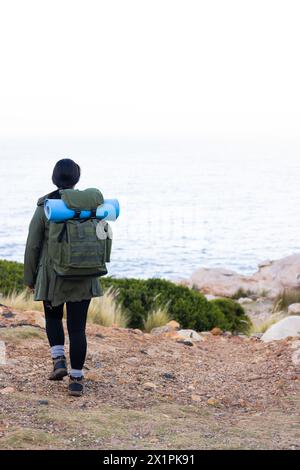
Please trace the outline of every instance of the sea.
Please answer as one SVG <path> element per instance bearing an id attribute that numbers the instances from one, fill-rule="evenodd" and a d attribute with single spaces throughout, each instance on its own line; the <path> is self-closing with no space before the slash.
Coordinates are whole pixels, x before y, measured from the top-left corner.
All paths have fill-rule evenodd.
<path id="1" fill-rule="evenodd" d="M 82 138 L 84 137 L 61 137 L 0 139 L 0 259 L 22 261 L 28 232 L 28 227 L 39 197 L 55 189 L 51 180 L 53 166 L 60 158 L 72 158 L 81 166 L 82 175 L 76 189 L 95 187 L 101 190 L 105 198 L 118 198 L 122 209 L 118 220 L 111 223 L 113 234 L 112 260 L 108 267 L 110 276 L 143 278 L 158 277 L 174 280 L 188 278 L 198 267 L 225 267 L 247 275 L 256 271 L 258 263 L 267 259 L 276 259 L 300 251 L 300 142 L 267 139 L 237 140 L 199 139 L 131 137 Z"/>

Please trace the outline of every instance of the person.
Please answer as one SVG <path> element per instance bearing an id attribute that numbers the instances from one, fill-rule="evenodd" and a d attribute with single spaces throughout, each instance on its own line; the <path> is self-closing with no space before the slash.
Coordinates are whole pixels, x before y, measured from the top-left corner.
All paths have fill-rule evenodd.
<path id="1" fill-rule="evenodd" d="M 73 189 L 80 179 L 81 169 L 73 160 L 65 158 L 58 161 L 53 169 L 52 182 L 58 189 L 38 199 L 36 210 L 30 223 L 24 256 L 24 283 L 34 295 L 34 299 L 43 301 L 46 325 L 46 331 L 51 350 L 51 354 L 53 362 L 53 369 L 49 377 L 50 380 L 61 380 L 68 375 L 64 345 L 65 341 L 63 322 L 64 305 L 66 304 L 67 320 L 67 329 L 69 337 L 69 352 L 71 367 L 69 376 L 68 393 L 73 396 L 81 396 L 84 391 L 84 377 L 83 368 L 86 356 L 87 342 L 85 333 L 88 309 L 92 297 L 97 297 L 103 294 L 98 277 L 89 277 L 78 279 L 64 279 L 57 276 L 52 266 L 51 259 L 47 254 L 47 247 L 49 235 L 49 223 L 44 212 L 44 203 L 46 199 L 57 199 L 61 198 L 60 190 Z"/>

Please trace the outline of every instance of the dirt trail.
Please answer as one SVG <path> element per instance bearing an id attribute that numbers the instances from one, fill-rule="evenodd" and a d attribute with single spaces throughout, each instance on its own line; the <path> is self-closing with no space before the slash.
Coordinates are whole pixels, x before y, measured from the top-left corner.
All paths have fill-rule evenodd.
<path id="1" fill-rule="evenodd" d="M 94 325 L 88 325 L 88 354 L 86 364 L 86 392 L 83 398 L 69 398 L 66 392 L 67 381 L 53 382 L 46 379 L 52 366 L 44 329 L 38 326 L 24 325 L 24 314 L 14 312 L 10 316 L 9 309 L 0 309 L 0 340 L 6 344 L 7 363 L 0 365 L 0 449 L 92 449 L 185 449 L 300 449 L 300 372 L 291 361 L 294 340 L 287 340 L 266 344 L 254 339 L 244 339 L 239 337 L 205 336 L 205 340 L 190 346 L 178 343 L 169 337 L 145 334 L 135 330 L 102 327 Z"/>

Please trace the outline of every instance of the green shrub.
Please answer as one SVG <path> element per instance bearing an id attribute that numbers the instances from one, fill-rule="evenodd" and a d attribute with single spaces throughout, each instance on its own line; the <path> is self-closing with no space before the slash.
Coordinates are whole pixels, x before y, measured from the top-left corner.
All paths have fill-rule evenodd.
<path id="1" fill-rule="evenodd" d="M 100 281 L 103 288 L 107 289 L 111 287 L 118 290 L 117 301 L 129 318 L 129 327 L 143 329 L 149 313 L 157 309 L 167 307 L 170 318 L 178 321 L 183 328 L 190 328 L 199 331 L 209 330 L 216 326 L 229 331 L 247 331 L 250 321 L 241 306 L 232 301 L 224 299 L 208 302 L 201 293 L 163 279 L 139 279 L 102 277 Z M 0 260 L 0 292 L 6 295 L 13 291 L 19 292 L 23 290 L 23 264 L 4 260 Z"/>
<path id="2" fill-rule="evenodd" d="M 186 287 L 178 285 L 163 279 L 149 279 L 145 280 L 133 279 L 116 279 L 107 277 L 101 279 L 102 286 L 105 288 L 112 286 L 118 289 L 119 294 L 118 299 L 124 309 L 127 310 L 130 320 L 129 326 L 133 328 L 143 328 L 143 325 L 147 318 L 149 312 L 159 308 L 168 305 L 168 311 L 170 318 L 178 321 L 183 328 L 190 328 L 199 331 L 209 330 L 216 326 L 226 330 L 231 330 L 231 324 L 220 309 L 216 305 L 209 303 L 203 295 Z"/>
<path id="3" fill-rule="evenodd" d="M 247 334 L 250 330 L 252 324 L 250 318 L 246 314 L 244 308 L 238 303 L 231 299 L 221 298 L 210 301 L 210 304 L 214 305 L 220 310 L 221 310 L 225 317 L 226 321 L 229 326 L 229 331 L 235 332 L 239 332 Z"/>
<path id="4" fill-rule="evenodd" d="M 5 260 L 0 260 L 0 293 L 3 295 L 7 295 L 13 291 L 19 292 L 24 289 L 23 278 L 23 264 L 21 263 Z"/>

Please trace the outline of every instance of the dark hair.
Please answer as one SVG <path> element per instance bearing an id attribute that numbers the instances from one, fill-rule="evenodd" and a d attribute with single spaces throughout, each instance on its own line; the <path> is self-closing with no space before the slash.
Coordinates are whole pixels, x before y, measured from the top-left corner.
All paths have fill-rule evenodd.
<path id="1" fill-rule="evenodd" d="M 53 172 L 52 176 L 52 180 L 53 184 L 57 186 L 60 189 L 64 189 L 71 188 L 79 181 L 81 172 L 80 167 L 71 159 L 66 158 L 58 161 L 55 166 Z"/>

